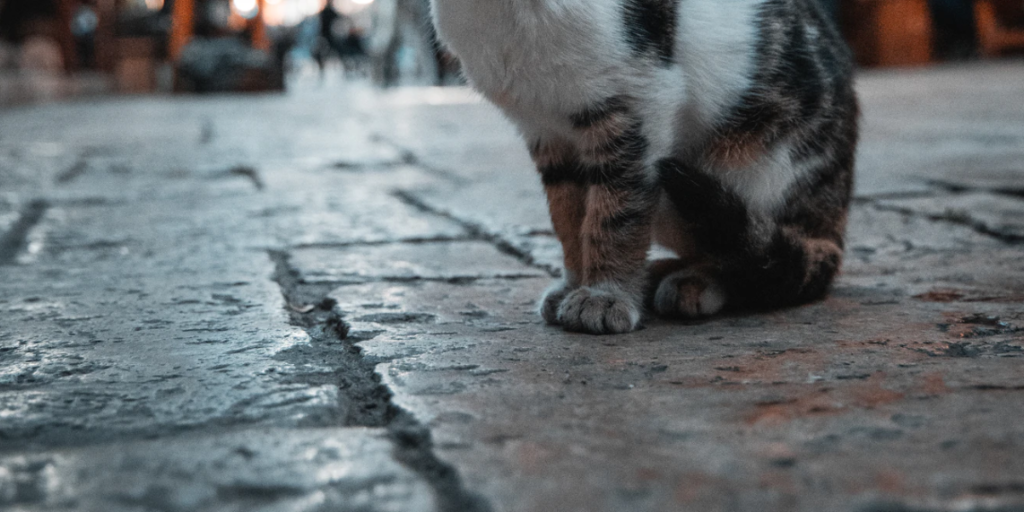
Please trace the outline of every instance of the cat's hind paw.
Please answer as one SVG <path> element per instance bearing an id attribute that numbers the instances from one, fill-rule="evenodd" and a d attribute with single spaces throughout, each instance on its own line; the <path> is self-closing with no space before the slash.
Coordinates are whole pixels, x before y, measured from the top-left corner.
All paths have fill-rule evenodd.
<path id="1" fill-rule="evenodd" d="M 637 300 L 621 292 L 617 293 L 593 287 L 584 287 L 568 292 L 557 309 L 557 322 L 567 330 L 595 334 L 620 334 L 634 331 L 640 326 L 641 316 L 641 308 Z"/>
<path id="2" fill-rule="evenodd" d="M 653 297 L 653 309 L 660 315 L 668 317 L 699 318 L 713 315 L 722 310 L 726 303 L 727 297 L 725 291 L 717 280 L 711 277 L 692 270 L 681 270 L 669 274 L 661 280 Z"/>

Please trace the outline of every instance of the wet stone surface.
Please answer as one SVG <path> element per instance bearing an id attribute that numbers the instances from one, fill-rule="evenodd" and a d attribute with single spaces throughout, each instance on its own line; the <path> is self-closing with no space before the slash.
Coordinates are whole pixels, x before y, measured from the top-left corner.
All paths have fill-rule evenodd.
<path id="1" fill-rule="evenodd" d="M 26 511 L 123 511 L 154 510 L 179 512 L 277 510 L 357 510 L 369 512 L 430 512 L 435 510 L 430 488 L 389 456 L 390 444 L 382 430 L 354 429 L 253 430 L 86 448 L 0 457 L 0 506 Z"/>
<path id="2" fill-rule="evenodd" d="M 828 300 L 801 308 L 683 323 L 648 318 L 642 331 L 612 338 L 570 334 L 543 324 L 534 308 L 561 260 L 535 172 L 513 128 L 464 88 L 373 92 L 358 86 L 277 96 L 121 100 L 15 109 L 0 118 L 0 509 L 55 510 L 677 511 L 983 511 L 1024 510 L 1024 367 L 1024 246 L 1020 245 L 1022 90 L 1020 65 L 992 64 L 974 67 L 861 75 L 865 130 L 844 272 Z M 127 132 L 109 119 L 134 119 Z"/>
<path id="3" fill-rule="evenodd" d="M 431 242 L 374 245 L 340 249 L 303 249 L 293 252 L 293 262 L 307 282 L 355 283 L 373 280 L 402 281 L 426 280 L 468 281 L 477 279 L 501 277 L 510 279 L 545 276 L 546 274 L 523 264 L 513 257 L 503 254 L 492 244 L 480 241 L 441 241 Z"/>

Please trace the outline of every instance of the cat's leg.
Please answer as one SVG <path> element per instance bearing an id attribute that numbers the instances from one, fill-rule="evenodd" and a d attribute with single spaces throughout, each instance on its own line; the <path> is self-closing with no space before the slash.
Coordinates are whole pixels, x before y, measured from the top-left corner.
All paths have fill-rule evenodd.
<path id="1" fill-rule="evenodd" d="M 660 260 L 652 263 L 649 270 L 647 297 L 650 308 L 660 315 L 668 317 L 699 318 L 713 315 L 721 311 L 729 301 L 730 292 L 725 287 L 723 274 L 736 254 L 745 251 L 750 223 L 747 209 L 739 198 L 713 177 L 678 160 L 666 158 L 657 165 L 662 188 L 665 193 L 663 201 L 659 208 L 655 237 L 658 242 L 680 255 L 679 259 Z"/>
<path id="2" fill-rule="evenodd" d="M 583 273 L 583 253 L 580 232 L 586 212 L 586 201 L 587 189 L 580 179 L 578 160 L 572 147 L 566 143 L 555 141 L 534 142 L 531 148 L 531 154 L 541 175 L 548 201 L 550 215 L 555 232 L 562 246 L 564 263 L 562 278 L 550 286 L 543 296 L 539 307 L 542 317 L 550 324 L 557 325 L 561 323 L 558 317 L 558 308 L 569 293 L 580 286 Z"/>
<path id="3" fill-rule="evenodd" d="M 566 329 L 597 334 L 630 332 L 639 327 L 642 314 L 646 256 L 650 246 L 652 217 L 659 194 L 656 175 L 645 168 L 648 145 L 643 135 L 641 122 L 631 113 L 626 99 L 614 98 L 572 117 L 572 123 L 578 135 L 577 146 L 582 181 L 586 186 L 585 213 L 580 227 L 579 240 L 581 252 L 581 286 L 566 295 L 557 310 L 557 319 Z"/>
<path id="4" fill-rule="evenodd" d="M 698 317 L 713 314 L 725 306 L 765 309 L 790 306 L 809 302 L 823 297 L 841 266 L 845 216 L 838 211 L 818 218 L 811 214 L 797 215 L 787 223 L 779 223 L 775 219 L 761 218 L 750 212 L 740 198 L 712 175 L 676 161 L 665 161 L 659 166 L 662 185 L 693 242 L 700 250 L 702 257 L 694 263 L 652 269 L 652 281 L 663 275 L 657 285 L 651 285 L 653 307 L 658 313 L 668 316 Z M 814 230 L 802 228 L 796 221 L 815 224 Z"/>

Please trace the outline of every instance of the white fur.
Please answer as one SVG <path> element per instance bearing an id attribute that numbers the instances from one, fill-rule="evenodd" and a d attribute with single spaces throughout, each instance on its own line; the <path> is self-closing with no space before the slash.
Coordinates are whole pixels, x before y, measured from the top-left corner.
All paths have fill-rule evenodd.
<path id="1" fill-rule="evenodd" d="M 569 125 L 569 116 L 613 96 L 626 94 L 636 99 L 650 146 L 648 164 L 669 156 L 684 157 L 689 149 L 701 143 L 713 125 L 749 86 L 753 71 L 756 42 L 755 13 L 764 0 L 688 0 L 679 3 L 675 64 L 667 68 L 633 57 L 626 40 L 620 0 L 433 0 L 433 13 L 441 40 L 460 58 L 468 79 L 481 92 L 505 111 L 529 140 L 554 137 L 572 140 L 579 135 Z M 774 204 L 779 199 L 766 193 L 778 181 L 774 178 L 751 179 L 751 173 L 735 173 L 727 182 L 755 204 Z M 753 174 L 765 174 L 766 168 Z"/>
<path id="2" fill-rule="evenodd" d="M 471 83 L 489 99 L 501 107 L 520 127 L 527 137 L 574 136 L 568 121 L 568 116 L 618 93 L 625 87 L 624 78 L 629 76 L 627 48 L 618 45 L 619 34 L 604 27 L 617 27 L 621 15 L 614 3 L 584 0 L 435 0 L 433 4 L 435 20 L 440 37 L 458 56 Z"/>
<path id="3" fill-rule="evenodd" d="M 689 83 L 689 90 L 678 117 L 682 148 L 701 142 L 707 131 L 718 121 L 725 110 L 735 105 L 741 94 L 748 89 L 754 72 L 756 42 L 755 14 L 764 0 L 698 0 L 680 2 L 680 9 L 676 54 Z"/>

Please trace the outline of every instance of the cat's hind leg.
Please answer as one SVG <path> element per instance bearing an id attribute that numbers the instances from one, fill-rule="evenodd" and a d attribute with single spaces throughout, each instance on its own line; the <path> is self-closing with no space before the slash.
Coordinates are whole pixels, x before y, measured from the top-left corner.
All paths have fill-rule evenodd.
<path id="1" fill-rule="evenodd" d="M 738 307 L 754 309 L 769 309 L 794 306 L 821 299 L 826 295 L 842 264 L 843 250 L 840 241 L 810 236 L 797 227 L 782 227 L 776 231 L 771 243 L 764 252 L 756 257 L 738 261 L 734 264 L 732 272 L 727 275 L 726 285 L 732 292 L 732 302 Z"/>
<path id="2" fill-rule="evenodd" d="M 747 209 L 740 199 L 715 178 L 675 159 L 666 159 L 658 163 L 658 171 L 664 193 L 655 222 L 655 240 L 675 252 L 680 258 L 654 261 L 648 267 L 647 303 L 649 308 L 661 316 L 673 318 L 697 318 L 710 316 L 720 312 L 730 301 L 730 293 L 725 286 L 725 276 L 731 259 L 744 250 L 745 237 L 750 225 Z"/>
<path id="3" fill-rule="evenodd" d="M 659 168 L 663 188 L 680 223 L 685 228 L 690 251 L 698 253 L 692 264 L 681 263 L 653 265 L 649 282 L 650 300 L 655 311 L 664 316 L 698 317 L 713 314 L 724 307 L 759 309 L 768 309 L 798 305 L 823 298 L 842 265 L 842 235 L 846 216 L 820 208 L 808 210 L 831 213 L 834 218 L 823 219 L 799 211 L 783 219 L 759 219 L 754 216 L 739 197 L 712 175 L 677 161 L 665 160 Z"/>

